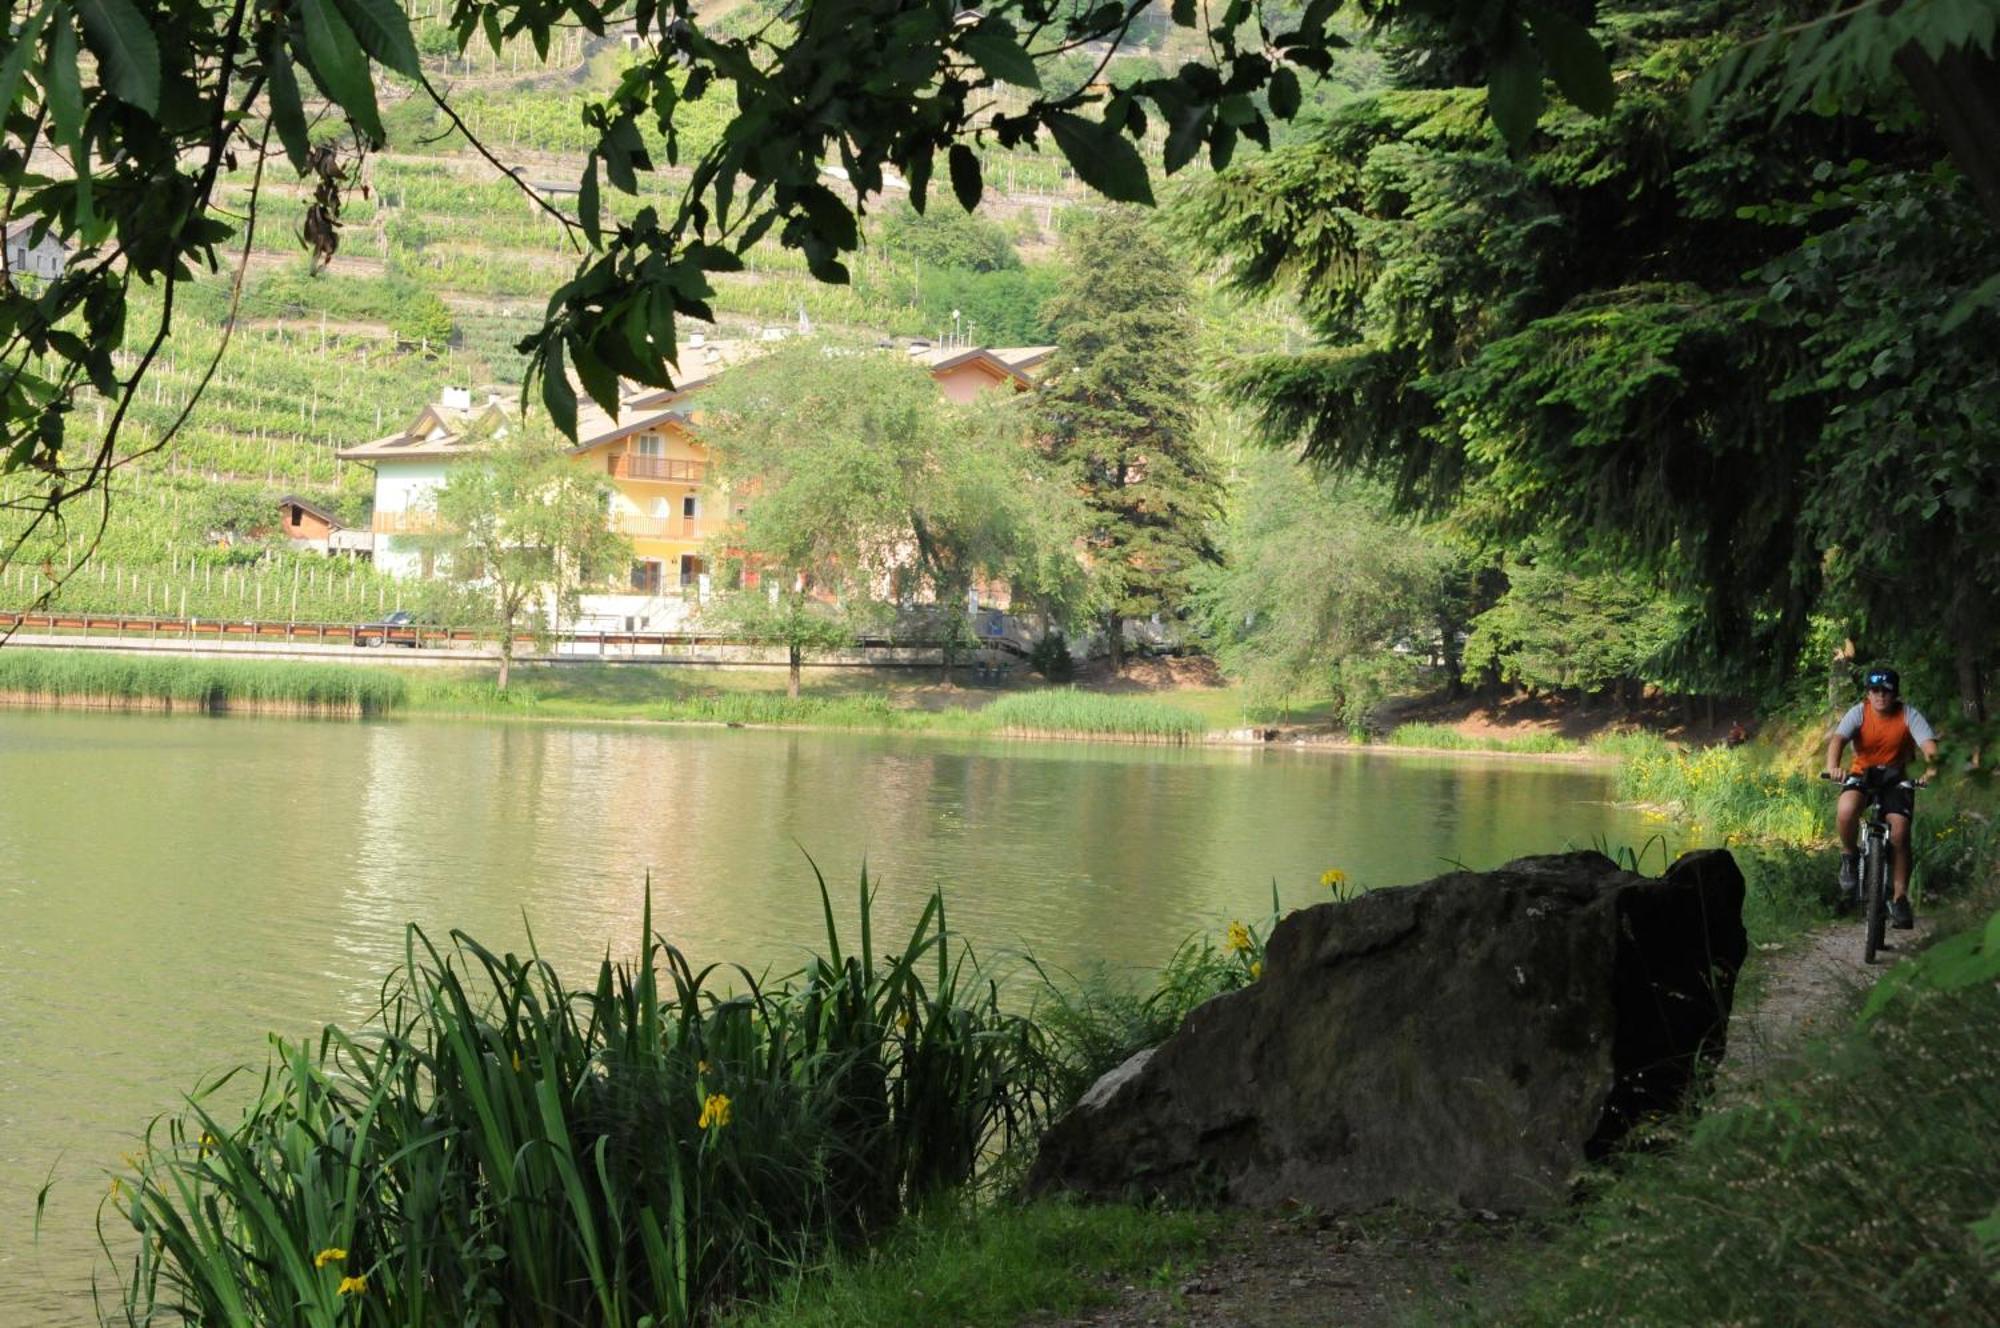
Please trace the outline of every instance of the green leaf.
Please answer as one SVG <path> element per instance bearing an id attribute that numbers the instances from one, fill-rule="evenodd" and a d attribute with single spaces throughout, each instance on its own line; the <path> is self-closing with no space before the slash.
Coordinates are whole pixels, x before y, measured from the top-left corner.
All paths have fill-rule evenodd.
<path id="1" fill-rule="evenodd" d="M 592 347 L 580 341 L 570 348 L 571 358 L 580 381 L 593 400 L 608 413 L 616 412 L 618 399 L 618 377 Z"/>
<path id="2" fill-rule="evenodd" d="M 152 114 L 157 114 L 161 87 L 161 67 L 159 49 L 150 27 L 131 0 L 77 0 L 77 8 L 83 20 L 87 44 L 100 62 L 102 78 L 107 89 L 121 101 Z"/>
<path id="3" fill-rule="evenodd" d="M 1572 103 L 1593 116 L 1604 116 L 1611 110 L 1615 97 L 1610 64 L 1602 48 L 1585 27 L 1566 15 L 1550 9 L 1536 8 L 1527 11 L 1535 41 L 1558 88 Z"/>
<path id="4" fill-rule="evenodd" d="M 336 0 L 339 9 L 368 55 L 388 68 L 414 79 L 421 78 L 421 65 L 405 14 L 396 0 Z"/>
<path id="5" fill-rule="evenodd" d="M 291 165 L 302 176 L 306 171 L 310 144 L 303 106 L 290 51 L 285 47 L 278 29 L 274 27 L 268 37 L 265 61 L 273 125 Z"/>
<path id="6" fill-rule="evenodd" d="M 1512 40 L 1496 54 L 1489 73 L 1488 112 L 1509 146 L 1518 147 L 1525 143 L 1539 120 L 1544 97 L 1540 65 L 1517 31 Z"/>
<path id="7" fill-rule="evenodd" d="M 961 49 L 988 75 L 1002 82 L 1039 90 L 1042 85 L 1037 68 L 1032 58 L 1016 39 L 1007 25 L 988 20 L 966 34 L 960 41 Z"/>
<path id="8" fill-rule="evenodd" d="M 49 0 L 44 0 L 44 4 L 14 35 L 14 43 L 0 67 L 0 115 L 4 115 L 12 106 L 24 72 L 30 60 L 36 53 L 41 32 L 52 6 Z"/>
<path id="9" fill-rule="evenodd" d="M 976 208 L 983 194 L 983 182 L 980 162 L 975 152 L 964 144 L 955 142 L 949 150 L 948 159 L 949 172 L 954 191 L 961 206 L 969 213 Z"/>
<path id="10" fill-rule="evenodd" d="M 1057 146 L 1084 183 L 1113 201 L 1153 204 L 1154 200 L 1145 163 L 1131 143 L 1107 126 L 1070 113 L 1053 111 L 1044 118 Z"/>
<path id="11" fill-rule="evenodd" d="M 378 144 L 385 138 L 377 110 L 367 59 L 352 31 L 330 0 L 302 0 L 308 66 L 322 92 L 344 111 L 363 133 Z"/>
<path id="12" fill-rule="evenodd" d="M 574 439 L 576 435 L 578 404 L 576 393 L 568 379 L 565 367 L 561 339 L 552 336 L 545 346 L 542 374 L 542 397 L 552 421 L 565 437 Z"/>
<path id="13" fill-rule="evenodd" d="M 594 152 L 588 157 L 586 169 L 579 184 L 578 197 L 578 219 L 595 247 L 601 247 L 601 205 L 598 175 L 598 156 Z"/>
<path id="14" fill-rule="evenodd" d="M 1298 113 L 1302 99 L 1301 92 L 1297 76 L 1289 68 L 1281 67 L 1273 72 L 1268 89 L 1268 101 L 1272 113 L 1281 119 L 1290 120 Z"/>
<path id="15" fill-rule="evenodd" d="M 1172 0 L 1170 12 L 1173 23 L 1181 27 L 1193 27 L 1195 22 L 1196 8 L 1195 0 Z"/>
<path id="16" fill-rule="evenodd" d="M 83 123 L 83 105 L 76 32 L 68 12 L 59 13 L 50 42 L 50 62 L 46 77 L 47 104 L 50 115 L 52 137 L 55 142 L 73 151 L 78 145 Z"/>

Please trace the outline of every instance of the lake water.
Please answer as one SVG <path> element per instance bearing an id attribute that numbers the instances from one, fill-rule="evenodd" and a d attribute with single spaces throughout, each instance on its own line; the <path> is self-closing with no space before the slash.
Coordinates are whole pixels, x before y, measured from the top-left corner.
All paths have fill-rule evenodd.
<path id="1" fill-rule="evenodd" d="M 1613 805 L 1604 770 L 1557 764 L 1349 753 L 996 742 L 628 726 L 218 719 L 0 711 L 0 1324 L 87 1324 L 89 1275 L 110 1278 L 92 1230 L 111 1166 L 205 1074 L 264 1059 L 267 1032 L 295 1035 L 365 1016 L 413 921 L 439 936 L 458 926 L 493 948 L 523 948 L 530 926 L 542 952 L 573 977 L 635 948 L 649 876 L 657 927 L 693 958 L 789 969 L 823 934 L 810 852 L 850 917 L 861 863 L 883 884 L 876 925 L 907 930 L 933 886 L 944 886 L 952 924 L 993 964 L 1017 971 L 1024 951 L 1063 967 L 1154 967 L 1189 933 L 1268 915 L 1273 884 L 1288 909 L 1321 899 L 1320 872 L 1335 865 L 1372 887 L 1599 841 L 1637 846 L 1658 828 Z M 33 1237 L 35 1193 L 52 1181 L 39 1243 Z"/>

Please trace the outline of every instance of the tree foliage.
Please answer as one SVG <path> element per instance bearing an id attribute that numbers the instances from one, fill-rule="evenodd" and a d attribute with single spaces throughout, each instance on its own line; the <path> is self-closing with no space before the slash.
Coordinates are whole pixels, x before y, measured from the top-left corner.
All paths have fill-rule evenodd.
<path id="1" fill-rule="evenodd" d="M 886 212 L 878 240 L 895 258 L 910 258 L 927 265 L 984 272 L 1018 269 L 1021 262 L 1005 230 L 989 218 L 948 208 L 920 213 L 906 202 Z"/>
<path id="2" fill-rule="evenodd" d="M 483 455 L 454 464 L 434 499 L 441 532 L 425 538 L 429 551 L 451 578 L 486 598 L 489 625 L 501 646 L 500 689 L 508 685 L 518 634 L 524 630 L 545 634 L 555 615 L 575 615 L 583 588 L 605 583 L 630 560 L 630 542 L 609 528 L 605 515 L 610 489 L 604 475 L 575 464 L 548 430 L 516 424 L 495 429 Z"/>
<path id="3" fill-rule="evenodd" d="M 1078 593 L 1073 501 L 1028 442 L 1019 405 L 998 391 L 964 407 L 946 401 L 929 372 L 900 354 L 804 339 L 732 371 L 698 395 L 702 432 L 731 491 L 747 500 L 720 543 L 784 593 L 803 588 L 854 610 L 866 605 L 934 604 L 948 623 L 959 623 L 967 593 L 984 582 L 1007 582 L 1018 597 L 1066 608 Z"/>
<path id="4" fill-rule="evenodd" d="M 1357 728 L 1384 696 L 1422 684 L 1426 667 L 1440 665 L 1464 626 L 1462 586 L 1470 574 L 1463 557 L 1432 533 L 1391 514 L 1388 495 L 1378 485 L 1340 484 L 1282 452 L 1250 457 L 1240 496 L 1222 537 L 1226 560 L 1199 578 L 1206 638 L 1226 669 L 1264 700 L 1331 697 L 1344 723 Z"/>
<path id="5" fill-rule="evenodd" d="M 2000 379 L 1981 350 L 2000 329 L 1992 309 L 1963 310 L 1960 295 L 2000 265 L 2000 240 L 1908 100 L 1773 123 L 1757 88 L 1720 98 L 1698 124 L 1686 115 L 1687 89 L 1738 36 L 1713 10 L 1607 12 L 1621 75 L 1618 106 L 1602 120 L 1558 110 L 1543 118 L 1521 154 L 1502 153 L 1479 128 L 1477 88 L 1395 90 L 1336 111 L 1319 139 L 1230 171 L 1193 195 L 1186 225 L 1229 258 L 1242 285 L 1295 290 L 1321 341 L 1313 350 L 1254 361 L 1239 382 L 1275 440 L 1301 440 L 1319 461 L 1393 482 L 1406 506 L 1443 511 L 1496 550 L 1535 538 L 1648 575 L 1703 602 L 1698 631 L 1681 633 L 1671 666 L 1683 677 L 1770 679 L 1791 663 L 1813 610 L 1834 595 L 1883 653 L 1942 630 L 1969 662 L 1991 656 L 1990 578 L 1945 551 L 1995 548 L 1993 474 L 1976 439 L 2000 419 Z M 1908 608 L 1960 603 L 1919 628 Z"/>
<path id="6" fill-rule="evenodd" d="M 1086 540 L 1115 662 L 1121 650 L 1123 621 L 1181 609 L 1196 568 L 1218 559 L 1210 524 L 1220 511 L 1221 475 L 1199 439 L 1192 405 L 1195 340 L 1189 281 L 1141 213 L 1109 211 L 1065 237 L 1066 277 L 1046 314 L 1059 346 L 1036 397 L 1037 428 L 1050 455 L 1082 498 L 1089 515 Z"/>

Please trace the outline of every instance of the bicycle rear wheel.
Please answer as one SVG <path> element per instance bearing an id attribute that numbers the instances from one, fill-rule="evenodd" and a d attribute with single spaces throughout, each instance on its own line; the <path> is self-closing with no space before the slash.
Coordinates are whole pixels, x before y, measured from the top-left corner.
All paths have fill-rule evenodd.
<path id="1" fill-rule="evenodd" d="M 1883 945 L 1888 906 L 1887 854 L 1885 845 L 1870 836 L 1864 847 L 1861 866 L 1863 903 L 1865 919 L 1864 962 L 1872 965 Z"/>

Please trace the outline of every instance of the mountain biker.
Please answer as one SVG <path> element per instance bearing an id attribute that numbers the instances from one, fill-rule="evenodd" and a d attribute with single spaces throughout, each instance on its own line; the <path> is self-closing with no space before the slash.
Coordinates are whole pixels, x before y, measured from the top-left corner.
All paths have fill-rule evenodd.
<path id="1" fill-rule="evenodd" d="M 1927 769 L 1919 784 L 1927 784 L 1939 751 L 1933 730 L 1921 712 L 1901 700 L 1899 675 L 1893 668 L 1875 668 L 1866 673 L 1866 700 L 1848 710 L 1828 737 L 1825 756 L 1827 778 L 1843 779 L 1840 763 L 1843 747 L 1852 742 L 1854 753 L 1848 773 L 1866 780 L 1867 788 L 1845 788 L 1838 801 L 1837 826 L 1842 852 L 1840 879 L 1843 912 L 1859 901 L 1857 840 L 1860 814 L 1871 796 L 1879 802 L 1889 826 L 1893 860 L 1893 894 L 1890 910 L 1894 927 L 1909 930 L 1915 924 L 1908 896 L 1910 865 L 1909 833 L 1914 801 L 1913 793 L 1899 787 L 1908 759 L 1921 748 Z"/>

